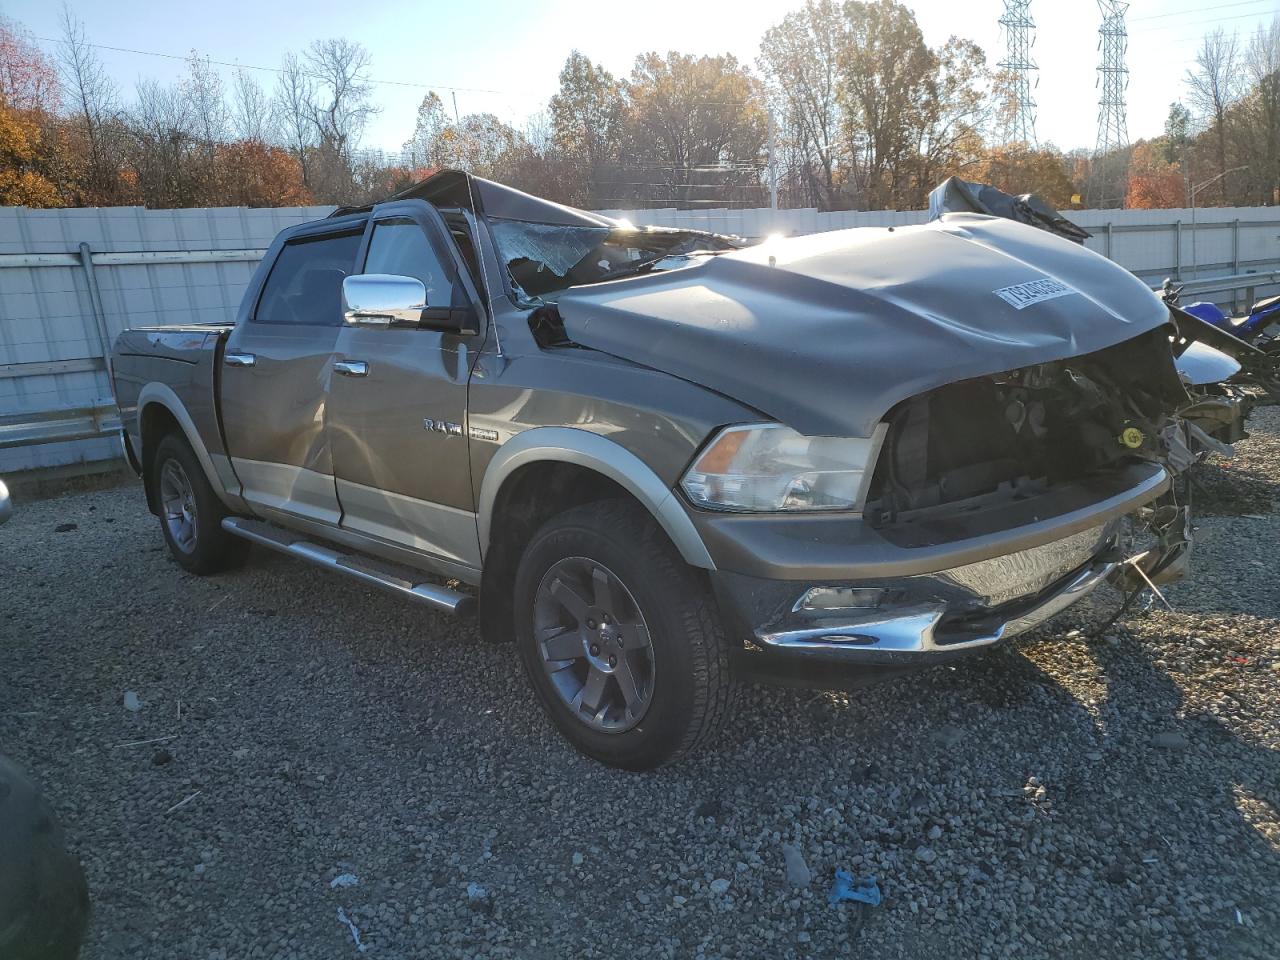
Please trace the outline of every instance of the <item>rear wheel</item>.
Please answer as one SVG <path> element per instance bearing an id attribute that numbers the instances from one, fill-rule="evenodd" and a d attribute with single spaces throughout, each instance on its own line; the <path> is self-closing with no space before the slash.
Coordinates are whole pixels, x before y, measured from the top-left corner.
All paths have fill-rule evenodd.
<path id="1" fill-rule="evenodd" d="M 152 463 L 152 488 L 156 492 L 164 538 L 175 560 L 186 569 L 197 574 L 215 573 L 243 563 L 249 546 L 247 542 L 228 533 L 220 525 L 227 514 L 185 438 L 170 433 L 159 442 Z"/>
<path id="2" fill-rule="evenodd" d="M 700 572 L 689 568 L 651 517 L 633 502 L 612 499 L 567 510 L 544 525 L 533 538 L 521 559 L 515 585 L 517 643 L 525 670 L 543 706 L 562 733 L 582 752 L 609 765 L 638 770 L 649 769 L 678 758 L 714 735 L 730 709 L 733 691 L 728 652 L 713 600 Z"/>

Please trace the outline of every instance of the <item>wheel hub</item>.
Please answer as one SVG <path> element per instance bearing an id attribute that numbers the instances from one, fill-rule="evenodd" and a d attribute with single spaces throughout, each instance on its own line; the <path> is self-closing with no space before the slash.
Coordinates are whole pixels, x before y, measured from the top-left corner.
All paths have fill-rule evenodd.
<path id="1" fill-rule="evenodd" d="M 593 665 L 606 673 L 611 673 L 618 667 L 618 658 L 624 654 L 621 635 L 616 625 L 601 622 L 595 629 L 587 631 L 587 653 Z"/>

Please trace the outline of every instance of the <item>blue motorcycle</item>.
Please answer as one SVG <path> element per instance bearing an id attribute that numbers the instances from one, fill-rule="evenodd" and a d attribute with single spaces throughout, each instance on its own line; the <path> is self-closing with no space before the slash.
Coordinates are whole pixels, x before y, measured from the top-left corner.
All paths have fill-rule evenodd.
<path id="1" fill-rule="evenodd" d="M 1280 339 L 1268 332 L 1272 324 L 1280 324 L 1280 296 L 1265 298 L 1254 303 L 1248 315 L 1241 318 L 1233 318 L 1214 303 L 1201 301 L 1182 306 L 1179 297 L 1182 287 L 1167 277 L 1162 286 L 1163 298 L 1168 305 L 1177 307 L 1205 322 L 1269 353 L 1280 350 Z"/>

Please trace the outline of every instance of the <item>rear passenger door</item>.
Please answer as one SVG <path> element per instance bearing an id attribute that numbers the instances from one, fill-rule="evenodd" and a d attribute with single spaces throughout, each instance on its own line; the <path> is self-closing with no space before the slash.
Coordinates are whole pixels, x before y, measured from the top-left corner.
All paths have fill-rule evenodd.
<path id="1" fill-rule="evenodd" d="M 221 370 L 221 407 L 228 448 L 246 500 L 266 514 L 276 511 L 331 525 L 339 524 L 340 513 L 325 422 L 325 408 L 336 340 L 342 325 L 342 280 L 354 271 L 364 225 L 347 223 L 342 228 L 293 238 L 280 249 L 255 304 L 232 332 L 223 355 Z"/>

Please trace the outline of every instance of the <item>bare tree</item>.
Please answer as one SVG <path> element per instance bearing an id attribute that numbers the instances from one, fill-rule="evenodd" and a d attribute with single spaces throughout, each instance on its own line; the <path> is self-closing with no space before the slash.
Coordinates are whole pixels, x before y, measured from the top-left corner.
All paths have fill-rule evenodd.
<path id="1" fill-rule="evenodd" d="M 358 143 L 368 121 L 378 110 L 371 102 L 372 87 L 366 75 L 371 59 L 367 50 L 359 44 L 343 38 L 333 38 L 326 40 L 313 42 L 304 55 L 307 68 L 315 80 L 315 94 L 311 103 L 311 116 L 322 142 L 330 145 L 344 159 Z"/>
<path id="2" fill-rule="evenodd" d="M 131 160 L 143 198 L 149 207 L 184 207 L 197 205 L 199 198 L 199 174 L 194 148 L 198 139 L 189 97 L 180 86 L 164 86 L 151 79 L 141 79 L 136 86 L 135 104 L 130 116 L 133 138 Z"/>
<path id="3" fill-rule="evenodd" d="M 61 15 L 62 40 L 58 52 L 62 76 L 65 105 L 83 139 L 85 160 L 84 182 L 91 201 L 101 203 L 116 199 L 122 133 L 118 91 L 87 38 L 83 24 L 65 3 Z"/>
<path id="4" fill-rule="evenodd" d="M 1239 159 L 1248 168 L 1244 175 L 1248 179 L 1249 196 L 1245 202 L 1272 204 L 1280 202 L 1280 15 L 1266 25 L 1259 26 L 1244 54 L 1244 66 L 1249 92 L 1240 105 L 1240 116 L 1234 126 L 1241 150 Z"/>
<path id="5" fill-rule="evenodd" d="M 769 81 L 771 99 L 776 103 L 775 114 L 785 119 L 792 159 L 800 168 L 794 172 L 809 182 L 818 205 L 828 209 L 835 204 L 840 147 L 838 140 L 843 117 L 838 96 L 840 71 L 839 56 L 844 30 L 844 22 L 838 5 L 832 0 L 809 0 L 805 7 L 785 16 L 781 23 L 767 31 L 762 41 L 758 64 Z"/>
<path id="6" fill-rule="evenodd" d="M 273 114 L 276 118 L 284 145 L 292 152 L 300 163 L 304 184 L 311 186 L 309 152 L 317 143 L 317 133 L 313 118 L 314 81 L 298 58 L 290 52 L 284 58 L 277 88 L 272 103 Z"/>
<path id="7" fill-rule="evenodd" d="M 413 137 L 403 144 L 403 155 L 407 164 L 412 168 L 438 168 L 445 164 L 443 136 L 450 124 L 441 99 L 435 91 L 430 91 L 424 97 L 418 109 Z"/>
<path id="8" fill-rule="evenodd" d="M 1189 89 L 1188 97 L 1194 109 L 1203 117 L 1211 121 L 1215 133 L 1220 195 L 1225 203 L 1227 192 L 1227 114 L 1240 97 L 1241 77 L 1238 36 L 1234 33 L 1228 36 L 1220 27 L 1205 36 L 1196 58 L 1196 67 L 1187 71 L 1186 79 Z"/>
<path id="9" fill-rule="evenodd" d="M 260 84 L 243 69 L 237 69 L 233 76 L 231 91 L 230 126 L 236 139 L 268 143 L 274 141 L 276 124 L 273 104 Z"/>
<path id="10" fill-rule="evenodd" d="M 186 101 L 186 110 L 193 134 L 201 143 L 207 155 L 212 156 L 216 146 L 225 140 L 228 126 L 228 114 L 221 77 L 207 57 L 201 57 L 194 50 L 188 59 L 188 74 L 181 84 L 181 89 Z"/>

